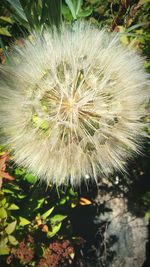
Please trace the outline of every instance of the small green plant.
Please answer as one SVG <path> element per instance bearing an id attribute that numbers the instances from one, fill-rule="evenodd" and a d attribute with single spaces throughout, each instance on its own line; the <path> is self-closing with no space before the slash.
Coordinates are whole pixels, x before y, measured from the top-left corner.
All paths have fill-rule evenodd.
<path id="1" fill-rule="evenodd" d="M 0 256 L 3 263 L 12 264 L 12 266 L 19 266 L 17 264 L 34 266 L 39 259 L 39 266 L 41 266 L 42 262 L 46 260 L 48 250 L 53 248 L 56 239 L 59 246 L 63 246 L 65 252 L 65 244 L 68 244 L 67 249 L 69 254 L 65 254 L 66 260 L 73 261 L 75 252 L 74 249 L 74 245 L 76 242 L 76 238 L 72 236 L 72 227 L 68 215 L 69 210 L 73 209 L 78 205 L 88 205 L 92 203 L 84 198 L 79 198 L 77 191 L 74 191 L 70 186 L 63 189 L 54 188 L 51 184 L 47 187 L 43 184 L 38 185 L 38 179 L 30 173 L 27 173 L 25 169 L 17 167 L 14 163 L 11 156 L 11 160 L 9 160 L 9 154 L 2 149 L 1 150 L 1 156 L 0 161 L 2 167 L 7 158 L 7 166 L 3 167 L 3 172 L 1 172 L 1 180 L 3 177 L 3 182 L 1 186 L 0 199 Z M 67 237 L 71 240 L 65 243 L 65 237 Z M 35 260 L 37 252 L 39 251 L 38 259 Z M 49 248 L 47 246 L 52 243 Z"/>

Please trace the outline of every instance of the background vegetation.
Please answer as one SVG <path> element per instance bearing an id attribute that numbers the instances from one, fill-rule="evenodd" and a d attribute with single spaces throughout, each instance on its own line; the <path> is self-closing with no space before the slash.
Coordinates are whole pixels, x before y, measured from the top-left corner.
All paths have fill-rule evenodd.
<path id="1" fill-rule="evenodd" d="M 100 229 L 94 227 L 93 218 L 99 212 L 104 212 L 104 207 L 100 206 L 95 200 L 100 185 L 89 185 L 89 191 L 84 184 L 81 189 L 64 186 L 64 188 L 56 188 L 50 184 L 47 188 L 44 184 L 39 183 L 38 179 L 24 169 L 17 166 L 13 160 L 10 152 L 6 147 L 0 146 L 0 185 L 1 189 L 0 194 L 0 265 L 4 267 L 9 265 L 14 266 L 47 266 L 86 266 L 85 259 L 89 257 L 89 250 L 91 246 L 93 232 Z M 145 69 L 150 72 L 150 63 L 149 59 L 150 47 L 150 30 L 149 19 L 150 9 L 149 0 L 107 0 L 109 1 L 101 0 L 50 0 L 1 0 L 0 17 L 0 60 L 2 64 L 9 63 L 9 54 L 12 44 L 22 46 L 24 42 L 23 37 L 30 38 L 31 31 L 36 30 L 42 32 L 45 27 L 54 25 L 59 28 L 61 22 L 72 23 L 77 20 L 85 19 L 110 31 L 120 32 L 120 39 L 123 44 L 137 50 L 145 56 Z M 137 158 L 134 162 L 130 162 L 128 168 L 128 175 L 122 177 L 118 174 L 119 180 L 116 186 L 115 181 L 115 177 L 108 177 L 112 185 L 113 194 L 122 194 L 128 198 L 129 208 L 137 212 L 139 216 L 145 216 L 148 220 L 150 217 L 150 182 L 148 178 L 150 174 L 149 167 L 150 142 L 147 140 L 145 144 L 144 156 Z M 150 127 L 146 127 L 145 132 L 150 134 Z M 136 210 L 137 204 L 140 209 Z M 150 118 L 146 118 L 148 122 Z M 101 249 L 103 253 L 103 245 Z"/>

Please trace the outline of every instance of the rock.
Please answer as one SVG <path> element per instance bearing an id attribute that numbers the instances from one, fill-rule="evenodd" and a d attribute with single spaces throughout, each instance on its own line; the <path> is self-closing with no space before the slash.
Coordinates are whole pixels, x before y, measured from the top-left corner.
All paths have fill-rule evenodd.
<path id="1" fill-rule="evenodd" d="M 131 214 L 128 210 L 127 199 L 120 197 L 110 197 L 108 193 L 103 196 L 99 197 L 101 202 L 105 203 L 105 207 L 109 210 L 109 212 L 101 213 L 95 219 L 95 223 L 102 223 L 104 222 L 106 226 L 105 231 L 103 234 L 104 238 L 103 242 L 105 243 L 106 247 L 103 252 L 103 255 L 101 255 L 101 259 L 105 258 L 106 259 L 111 251 L 112 255 L 111 262 L 106 260 L 105 267 L 140 267 L 144 264 L 146 252 L 146 244 L 148 237 L 148 232 L 147 228 L 148 222 L 143 218 L 139 218 Z"/>

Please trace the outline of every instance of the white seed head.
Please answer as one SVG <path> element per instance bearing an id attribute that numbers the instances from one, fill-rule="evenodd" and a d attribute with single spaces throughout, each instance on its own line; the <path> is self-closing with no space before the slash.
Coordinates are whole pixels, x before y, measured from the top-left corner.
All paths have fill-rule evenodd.
<path id="1" fill-rule="evenodd" d="M 14 152 L 14 157 L 17 163 L 27 168 L 42 179 L 59 185 L 70 181 L 72 185 L 80 184 L 82 180 L 91 177 L 96 180 L 100 175 L 107 176 L 115 170 L 125 171 L 125 162 L 136 152 L 140 151 L 143 124 L 141 119 L 145 114 L 144 104 L 148 96 L 148 76 L 143 70 L 143 61 L 137 53 L 122 46 L 119 42 L 118 35 L 112 35 L 88 25 L 81 23 L 71 28 L 63 26 L 60 32 L 55 32 L 46 31 L 42 37 L 36 33 L 31 40 L 25 40 L 24 47 L 16 47 L 12 54 L 10 66 L 0 66 L 1 79 L 0 88 L 0 117 L 3 134 L 8 144 Z"/>

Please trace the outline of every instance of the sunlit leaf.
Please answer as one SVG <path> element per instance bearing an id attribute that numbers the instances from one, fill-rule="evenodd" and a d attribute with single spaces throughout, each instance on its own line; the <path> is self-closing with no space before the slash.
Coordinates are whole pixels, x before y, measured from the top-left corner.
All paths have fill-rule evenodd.
<path id="1" fill-rule="evenodd" d="M 50 239 L 51 238 L 56 235 L 59 230 L 60 230 L 62 223 L 61 222 L 56 225 L 52 225 L 52 230 L 50 231 L 48 231 L 47 235 Z"/>
<path id="2" fill-rule="evenodd" d="M 4 207 L 0 207 L 0 218 L 2 219 L 7 218 L 7 213 Z"/>
<path id="3" fill-rule="evenodd" d="M 10 250 L 8 246 L 7 247 L 8 238 L 2 238 L 0 241 L 0 255 L 8 255 Z"/>
<path id="4" fill-rule="evenodd" d="M 129 44 L 129 40 L 127 36 L 125 35 L 121 35 L 120 40 L 123 44 L 128 45 Z"/>
<path id="5" fill-rule="evenodd" d="M 21 226 L 25 226 L 31 223 L 29 220 L 23 217 L 19 217 L 20 220 L 19 225 Z"/>
<path id="6" fill-rule="evenodd" d="M 40 208 L 43 204 L 45 200 L 46 199 L 42 198 L 40 200 L 39 198 L 37 205 L 34 209 L 34 211 Z"/>
<path id="7" fill-rule="evenodd" d="M 38 178 L 31 173 L 29 173 L 25 175 L 24 178 L 25 180 L 32 184 L 36 182 L 37 179 Z"/>
<path id="8" fill-rule="evenodd" d="M 12 234 L 10 233 L 14 232 L 14 229 L 15 231 L 17 221 L 14 221 L 14 222 L 7 224 L 9 225 L 5 228 L 5 232 L 8 234 Z"/>
<path id="9" fill-rule="evenodd" d="M 14 195 L 14 192 L 12 190 L 4 188 L 3 191 L 4 192 L 9 194 Z"/>
<path id="10" fill-rule="evenodd" d="M 66 202 L 66 197 L 62 198 L 61 198 L 59 202 L 60 205 L 64 205 Z"/>
<path id="11" fill-rule="evenodd" d="M 15 174 L 18 175 L 23 175 L 25 173 L 25 169 L 21 168 L 16 168 L 15 170 Z"/>
<path id="12" fill-rule="evenodd" d="M 17 245 L 18 243 L 18 242 L 14 236 L 10 235 L 8 237 L 9 242 L 13 245 Z"/>
<path id="13" fill-rule="evenodd" d="M 68 216 L 60 214 L 57 214 L 52 217 L 50 219 L 51 224 L 56 224 L 64 220 L 64 219 Z"/>
<path id="14" fill-rule="evenodd" d="M 53 212 L 54 208 L 53 206 L 52 208 L 51 208 L 48 210 L 42 215 L 41 216 L 44 220 L 48 217 L 49 217 L 52 212 Z"/>
<path id="15" fill-rule="evenodd" d="M 11 17 L 7 16 L 0 16 L 0 21 L 5 22 L 11 24 L 13 23 L 13 19 L 12 21 Z"/>
<path id="16" fill-rule="evenodd" d="M 7 201 L 6 198 L 2 198 L 0 201 L 0 205 L 3 206 L 5 205 Z"/>
<path id="17" fill-rule="evenodd" d="M 15 204 L 11 204 L 8 208 L 8 210 L 18 210 L 20 208 Z"/>
<path id="18" fill-rule="evenodd" d="M 2 35 L 6 36 L 11 37 L 11 34 L 6 27 L 0 27 L 0 35 Z"/>
<path id="19" fill-rule="evenodd" d="M 77 205 L 77 203 L 72 202 L 71 204 L 71 208 L 75 208 Z"/>

